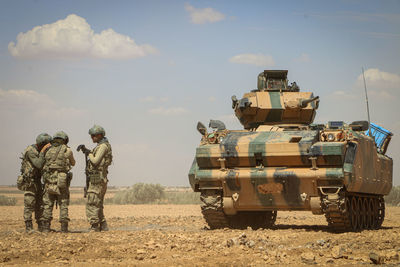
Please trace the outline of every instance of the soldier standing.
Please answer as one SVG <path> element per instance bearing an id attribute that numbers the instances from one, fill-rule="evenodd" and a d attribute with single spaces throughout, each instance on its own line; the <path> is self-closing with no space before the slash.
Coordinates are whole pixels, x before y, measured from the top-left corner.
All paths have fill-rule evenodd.
<path id="1" fill-rule="evenodd" d="M 68 214 L 69 196 L 70 198 L 69 188 L 72 177 L 70 170 L 75 164 L 75 160 L 71 149 L 67 146 L 69 139 L 66 133 L 60 131 L 55 134 L 51 143 L 51 147 L 45 152 L 45 163 L 43 169 L 43 179 L 45 184 L 44 188 L 43 205 L 44 203 L 43 220 L 43 232 L 50 232 L 50 226 L 54 204 L 57 200 L 60 210 L 60 215 L 59 220 L 61 224 L 61 232 L 68 232 L 68 225 L 69 219 Z"/>
<path id="2" fill-rule="evenodd" d="M 89 186 L 87 189 L 87 196 L 86 213 L 88 220 L 91 225 L 91 231 L 109 231 L 108 226 L 104 214 L 104 199 L 107 188 L 108 178 L 107 179 L 109 165 L 112 163 L 112 151 L 111 146 L 108 140 L 105 136 L 105 131 L 103 127 L 95 125 L 89 129 L 89 133 L 91 136 L 93 143 L 97 143 L 97 146 L 91 151 L 85 148 L 83 152 L 88 155 L 87 169 L 87 173 L 89 180 Z"/>
<path id="3" fill-rule="evenodd" d="M 24 219 L 27 233 L 33 231 L 32 214 L 34 211 L 36 221 L 38 225 L 38 230 L 42 232 L 42 227 L 41 218 L 43 210 L 42 199 L 43 193 L 41 179 L 41 173 L 44 162 L 44 155 L 43 151 L 47 148 L 52 138 L 46 133 L 39 134 L 36 139 L 36 144 L 31 145 L 26 148 L 21 159 L 22 159 L 21 170 L 21 174 L 18 178 L 17 183 L 18 189 L 24 191 Z"/>

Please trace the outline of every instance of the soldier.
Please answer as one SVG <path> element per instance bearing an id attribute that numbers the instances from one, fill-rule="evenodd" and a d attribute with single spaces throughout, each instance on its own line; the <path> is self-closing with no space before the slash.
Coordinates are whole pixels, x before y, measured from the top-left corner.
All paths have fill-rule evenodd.
<path id="1" fill-rule="evenodd" d="M 97 146 L 91 151 L 85 148 L 84 153 L 88 155 L 87 173 L 89 178 L 89 186 L 87 192 L 87 197 L 86 212 L 88 220 L 91 225 L 91 231 L 109 231 L 108 226 L 104 216 L 103 205 L 108 181 L 107 177 L 108 173 L 108 167 L 112 162 L 112 150 L 110 144 L 105 136 L 105 131 L 103 127 L 95 125 L 89 130 L 93 143 L 97 143 Z"/>
<path id="2" fill-rule="evenodd" d="M 43 179 L 45 184 L 44 188 L 43 205 L 44 203 L 43 220 L 43 232 L 50 232 L 50 225 L 52 218 L 52 212 L 56 200 L 60 208 L 60 216 L 59 220 L 61 224 L 61 232 L 68 232 L 68 225 L 69 219 L 68 215 L 69 195 L 69 188 L 72 177 L 70 170 L 75 164 L 75 160 L 71 149 L 67 146 L 69 139 L 66 133 L 60 131 L 55 134 L 51 143 L 51 147 L 45 152 L 45 163 L 43 169 Z"/>
<path id="3" fill-rule="evenodd" d="M 44 162 L 44 151 L 48 146 L 52 138 L 46 133 L 39 134 L 36 139 L 36 144 L 31 145 L 26 148 L 21 159 L 22 159 L 21 170 L 21 174 L 18 178 L 17 183 L 18 189 L 24 191 L 24 219 L 27 233 L 33 231 L 32 217 L 32 213 L 35 212 L 35 218 L 38 225 L 38 230 L 42 232 L 42 227 L 41 218 L 43 210 L 42 199 L 43 193 L 41 179 L 41 174 Z"/>

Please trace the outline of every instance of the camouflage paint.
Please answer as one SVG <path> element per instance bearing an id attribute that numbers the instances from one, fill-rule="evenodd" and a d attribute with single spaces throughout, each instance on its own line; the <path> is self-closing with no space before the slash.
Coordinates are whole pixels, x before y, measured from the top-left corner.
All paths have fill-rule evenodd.
<path id="1" fill-rule="evenodd" d="M 282 118 L 283 110 L 283 108 L 281 104 L 281 97 L 279 92 L 269 92 L 268 91 L 271 104 L 271 109 L 268 114 L 266 118 L 267 121 L 272 122 L 280 122 Z"/>
<path id="2" fill-rule="evenodd" d="M 189 182 L 193 190 L 195 190 L 196 178 L 196 172 L 198 169 L 198 165 L 196 159 L 197 158 L 194 158 L 190 169 L 189 172 L 188 176 L 189 178 Z"/>
<path id="3" fill-rule="evenodd" d="M 310 125 L 314 119 L 319 102 L 314 99 L 306 105 L 302 103 L 314 97 L 312 92 L 300 92 L 284 88 L 275 91 L 261 90 L 245 93 L 241 101 L 233 106 L 236 115 L 246 130 L 224 132 L 224 138 L 220 144 L 208 143 L 203 137 L 202 142 L 196 151 L 196 158 L 189 172 L 189 179 L 199 191 L 213 189 L 224 197 L 234 197 L 234 208 L 238 211 L 283 210 L 311 210 L 310 197 L 322 197 L 320 188 L 331 189 L 331 193 L 339 189 L 343 189 L 349 192 L 371 194 L 377 197 L 388 194 L 392 186 L 392 176 L 393 162 L 391 158 L 377 152 L 374 142 L 360 130 L 354 130 L 347 124 L 337 127 L 326 125 Z M 326 138 L 332 132 L 335 136 L 333 141 Z M 221 159 L 225 159 L 225 169 L 221 163 Z"/>

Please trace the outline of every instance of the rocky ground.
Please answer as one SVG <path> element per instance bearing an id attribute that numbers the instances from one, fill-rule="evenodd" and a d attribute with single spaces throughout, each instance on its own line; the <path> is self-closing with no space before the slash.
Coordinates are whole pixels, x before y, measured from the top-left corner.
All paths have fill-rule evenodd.
<path id="1" fill-rule="evenodd" d="M 357 233 L 333 233 L 328 231 L 324 216 L 313 216 L 310 212 L 278 212 L 277 226 L 272 229 L 255 230 L 209 230 L 202 218 L 199 206 L 195 205 L 109 205 L 104 209 L 112 231 L 99 233 L 88 233 L 84 206 L 70 206 L 70 227 L 71 233 L 65 234 L 57 231 L 47 234 L 37 232 L 29 234 L 25 233 L 22 217 L 23 206 L 0 207 L 0 265 L 31 265 L 52 266 L 56 265 L 93 266 L 119 265 L 200 266 L 225 266 L 304 265 L 317 264 L 330 266 L 384 264 L 388 266 L 400 266 L 400 207 L 387 207 L 387 215 L 382 229 L 375 231 L 364 231 Z M 60 230 L 56 215 L 51 227 L 56 230 Z M 60 211 L 56 210 L 55 215 Z"/>

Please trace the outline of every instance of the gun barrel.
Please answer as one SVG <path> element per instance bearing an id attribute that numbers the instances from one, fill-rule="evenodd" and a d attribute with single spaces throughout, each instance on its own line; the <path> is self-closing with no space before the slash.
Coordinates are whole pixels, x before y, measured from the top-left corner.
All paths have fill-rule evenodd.
<path id="1" fill-rule="evenodd" d="M 302 108 L 306 107 L 308 104 L 319 99 L 319 96 L 314 97 L 309 99 L 305 99 L 301 100 L 301 106 L 300 104 L 301 108 Z"/>

